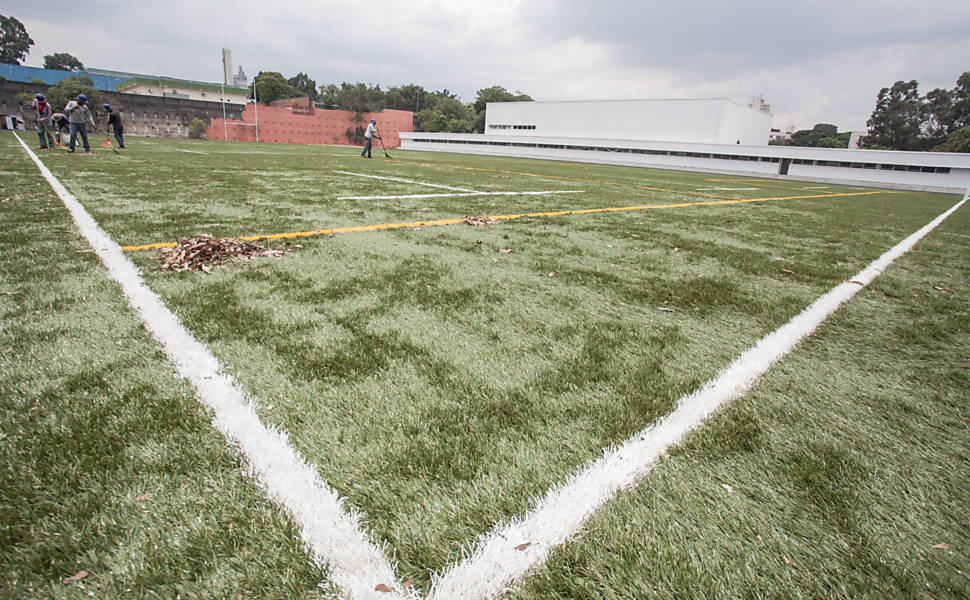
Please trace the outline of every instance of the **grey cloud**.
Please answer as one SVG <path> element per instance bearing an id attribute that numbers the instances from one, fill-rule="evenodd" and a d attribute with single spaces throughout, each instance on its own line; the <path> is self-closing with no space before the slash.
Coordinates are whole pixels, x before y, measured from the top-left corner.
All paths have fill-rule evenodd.
<path id="1" fill-rule="evenodd" d="M 536 38 L 544 42 L 573 37 L 609 45 L 617 62 L 647 68 L 682 69 L 698 75 L 713 75 L 729 70 L 777 67 L 876 44 L 911 43 L 933 40 L 966 40 L 970 29 L 970 12 L 965 1 L 943 0 L 931 3 L 874 0 L 791 2 L 683 0 L 678 2 L 643 2 L 623 0 L 604 0 L 593 3 L 583 0 L 548 0 L 523 4 L 521 18 L 533 25 Z"/>

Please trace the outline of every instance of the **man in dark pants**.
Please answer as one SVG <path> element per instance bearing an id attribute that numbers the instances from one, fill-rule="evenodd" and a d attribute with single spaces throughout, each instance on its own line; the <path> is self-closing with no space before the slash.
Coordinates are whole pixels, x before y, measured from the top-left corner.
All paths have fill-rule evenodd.
<path id="1" fill-rule="evenodd" d="M 37 93 L 31 106 L 36 110 L 36 114 L 35 121 L 41 149 L 53 149 L 54 145 L 52 115 L 52 109 L 50 105 L 43 94 Z"/>
<path id="2" fill-rule="evenodd" d="M 85 94 L 79 94 L 76 101 L 71 101 L 66 105 L 65 110 L 69 117 L 70 133 L 70 140 L 68 152 L 74 152 L 78 133 L 80 133 L 86 153 L 92 153 L 88 140 L 86 127 L 89 122 L 93 128 L 95 125 L 92 114 L 87 104 L 87 98 Z"/>
<path id="3" fill-rule="evenodd" d="M 381 140 L 380 136 L 376 131 L 376 119 L 372 119 L 365 132 L 365 145 L 361 155 L 363 157 L 372 158 L 371 154 L 372 140 L 375 137 Z"/>
<path id="4" fill-rule="evenodd" d="M 61 141 L 67 141 L 62 139 L 62 135 L 66 133 L 69 134 L 70 130 L 68 117 L 62 113 L 53 113 L 52 120 L 57 143 L 60 145 Z"/>
<path id="5" fill-rule="evenodd" d="M 103 106 L 108 115 L 107 124 L 111 126 L 113 130 L 115 138 L 120 148 L 125 148 L 123 137 L 123 124 L 119 113 L 114 111 L 110 104 L 104 104 Z"/>

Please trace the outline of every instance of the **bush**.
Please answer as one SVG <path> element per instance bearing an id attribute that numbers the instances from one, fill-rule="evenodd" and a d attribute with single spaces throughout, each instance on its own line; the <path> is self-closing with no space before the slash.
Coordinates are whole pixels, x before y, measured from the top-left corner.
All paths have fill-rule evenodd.
<path id="1" fill-rule="evenodd" d="M 46 96 L 54 111 L 61 112 L 69 101 L 75 100 L 78 94 L 83 93 L 88 97 L 88 104 L 93 114 L 102 103 L 102 96 L 93 86 L 93 82 L 89 76 L 73 75 L 71 77 L 59 81 L 47 89 Z"/>
<path id="2" fill-rule="evenodd" d="M 193 118 L 189 126 L 189 138 L 194 139 L 201 139 L 206 131 L 207 127 L 206 123 L 201 119 L 197 118 Z"/>

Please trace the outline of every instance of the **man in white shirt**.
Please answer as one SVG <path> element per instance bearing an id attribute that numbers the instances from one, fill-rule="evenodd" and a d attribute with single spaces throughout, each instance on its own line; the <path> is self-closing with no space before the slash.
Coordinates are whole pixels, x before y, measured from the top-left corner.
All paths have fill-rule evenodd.
<path id="1" fill-rule="evenodd" d="M 368 125 L 364 135 L 365 137 L 365 145 L 361 155 L 363 157 L 372 158 L 371 154 L 372 138 L 376 137 L 377 139 L 381 139 L 376 126 L 376 119 L 372 119 Z"/>
<path id="2" fill-rule="evenodd" d="M 74 152 L 78 133 L 80 133 L 86 153 L 91 154 L 91 149 L 88 141 L 87 130 L 87 125 L 89 122 L 93 129 L 95 125 L 91 111 L 87 104 L 87 96 L 83 93 L 78 95 L 76 100 L 70 101 L 65 107 L 64 112 L 68 114 L 69 118 L 70 133 L 69 152 Z"/>

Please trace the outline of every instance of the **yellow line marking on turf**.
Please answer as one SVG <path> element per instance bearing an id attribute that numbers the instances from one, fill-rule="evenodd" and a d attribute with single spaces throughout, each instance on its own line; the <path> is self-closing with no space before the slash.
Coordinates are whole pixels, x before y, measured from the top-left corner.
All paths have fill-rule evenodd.
<path id="1" fill-rule="evenodd" d="M 487 216 L 491 219 L 506 221 L 534 217 L 545 217 L 586 214 L 675 208 L 697 206 L 719 205 L 799 199 L 827 198 L 869 195 L 885 193 L 881 191 L 875 191 L 764 198 L 744 199 L 731 199 L 677 203 L 657 205 L 646 205 L 553 211 Z M 238 238 L 247 241 L 289 239 L 346 233 L 375 231 L 392 229 L 450 225 L 462 222 L 465 217 L 420 221 L 376 224 L 276 234 L 242 236 Z M 150 244 L 123 246 L 124 251 L 140 251 L 174 247 L 177 242 L 163 242 Z"/>

